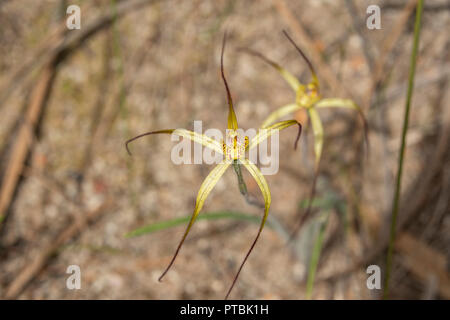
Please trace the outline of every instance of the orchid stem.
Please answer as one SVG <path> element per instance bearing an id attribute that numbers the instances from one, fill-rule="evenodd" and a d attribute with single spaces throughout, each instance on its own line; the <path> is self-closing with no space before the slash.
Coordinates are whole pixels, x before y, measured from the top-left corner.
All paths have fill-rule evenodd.
<path id="1" fill-rule="evenodd" d="M 242 172 L 241 170 L 241 166 L 238 162 L 238 160 L 233 160 L 233 167 L 238 179 L 238 181 L 239 189 L 242 195 L 247 196 L 248 193 L 247 188 L 247 187 L 243 178 Z"/>

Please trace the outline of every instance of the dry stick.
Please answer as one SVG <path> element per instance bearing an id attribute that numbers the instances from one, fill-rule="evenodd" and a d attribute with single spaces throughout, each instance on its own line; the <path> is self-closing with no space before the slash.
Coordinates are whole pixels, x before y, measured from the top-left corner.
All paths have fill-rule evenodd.
<path id="1" fill-rule="evenodd" d="M 68 31 L 65 24 L 59 25 L 54 33 L 45 41 L 45 45 L 40 46 L 36 53 L 26 63 L 21 65 L 16 71 L 10 72 L 14 75 L 7 82 L 6 88 L 2 88 L 0 95 L 0 105 L 3 105 L 6 100 L 17 87 L 17 83 L 31 75 L 34 68 L 40 67 L 53 60 L 56 56 L 65 51 L 72 51 L 77 48 L 88 39 L 99 31 L 109 26 L 115 19 L 119 18 L 128 13 L 147 5 L 160 1 L 161 0 L 131 0 L 124 1 L 117 5 L 116 11 L 111 10 L 93 19 L 79 30 Z"/>
<path id="2" fill-rule="evenodd" d="M 25 117 L 24 125 L 20 129 L 18 137 L 18 142 L 14 147 L 11 158 L 8 164 L 0 193 L 0 216 L 3 220 L 3 216 L 9 207 L 23 169 L 25 160 L 31 145 L 34 130 L 44 105 L 54 78 L 56 67 L 60 59 L 63 59 L 69 53 L 78 47 L 98 31 L 108 26 L 117 18 L 133 10 L 157 1 L 158 0 L 137 0 L 119 4 L 115 11 L 104 14 L 79 32 L 72 33 L 65 39 L 59 39 L 56 47 L 45 54 L 42 64 L 50 60 L 45 68 L 43 69 L 41 77 L 31 96 L 30 106 Z M 22 284 L 15 281 L 7 292 L 7 296 L 11 297 L 16 295 Z M 21 277 L 22 281 L 31 279 L 34 271 L 30 269 L 26 275 Z M 39 261 L 32 265 L 38 266 L 45 261 Z M 10 94 L 6 88 L 6 97 Z M 62 34 L 59 29 L 57 34 Z M 24 71 L 19 70 L 19 73 Z"/>
<path id="3" fill-rule="evenodd" d="M 278 12 L 295 34 L 300 43 L 300 47 L 304 47 L 312 54 L 308 55 L 311 59 L 313 64 L 317 66 L 318 72 L 321 78 L 325 80 L 331 88 L 334 93 L 344 92 L 347 95 L 351 94 L 341 85 L 335 74 L 322 57 L 322 53 L 317 49 L 312 40 L 298 21 L 296 17 L 292 13 L 284 0 L 273 0 L 273 4 Z"/>
<path id="4" fill-rule="evenodd" d="M 35 130 L 42 112 L 45 107 L 53 82 L 56 73 L 57 63 L 52 62 L 44 68 L 37 83 L 32 92 L 29 106 L 26 112 L 23 123 L 19 130 L 16 140 L 17 141 L 13 148 L 9 161 L 6 167 L 5 172 L 0 191 L 0 217 L 5 217 L 11 203 L 21 175 L 29 151 L 32 143 Z"/>
<path id="5" fill-rule="evenodd" d="M 72 223 L 63 230 L 59 234 L 51 243 L 48 247 L 41 252 L 31 263 L 26 266 L 12 282 L 7 288 L 4 298 L 9 299 L 16 299 L 26 287 L 46 265 L 50 258 L 51 258 L 57 253 L 58 249 L 68 241 L 77 236 L 87 225 L 95 220 L 108 209 L 112 206 L 110 200 L 105 200 L 105 202 L 95 209 L 87 213 L 80 213 L 81 219 L 74 219 Z"/>
<path id="6" fill-rule="evenodd" d="M 46 54 L 44 61 L 49 61 L 43 72 L 38 84 L 33 91 L 29 108 L 25 117 L 24 125 L 20 129 L 17 140 L 18 142 L 14 147 L 11 158 L 8 164 L 0 192 L 0 217 L 4 218 L 4 214 L 8 209 L 10 205 L 22 171 L 24 162 L 28 153 L 31 143 L 32 133 L 37 123 L 54 75 L 53 69 L 56 60 L 63 59 L 98 31 L 110 25 L 116 19 L 133 10 L 152 3 L 159 0 L 136 0 L 134 1 L 128 1 L 117 6 L 116 12 L 109 12 L 96 19 L 78 32 L 69 32 L 67 38 L 62 38 L 57 41 L 57 46 Z M 58 31 L 57 34 L 65 34 Z"/>
<path id="7" fill-rule="evenodd" d="M 57 48 L 63 45 L 64 35 L 67 30 L 64 20 L 64 23 L 60 23 L 51 33 L 49 37 L 36 49 L 29 55 L 29 58 L 25 58 L 15 70 L 8 71 L 11 76 L 4 82 L 6 83 L 0 91 L 0 106 L 4 106 L 6 101 L 12 93 L 24 83 L 30 80 L 31 76 L 33 75 L 32 71 L 37 67 L 42 67 L 51 60 L 51 57 L 57 56 Z"/>

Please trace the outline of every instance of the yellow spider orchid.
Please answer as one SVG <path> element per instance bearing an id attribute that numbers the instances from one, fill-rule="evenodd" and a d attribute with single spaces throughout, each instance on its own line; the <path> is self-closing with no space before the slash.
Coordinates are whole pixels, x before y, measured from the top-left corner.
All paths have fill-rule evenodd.
<path id="1" fill-rule="evenodd" d="M 294 91 L 296 94 L 295 102 L 286 105 L 276 110 L 269 115 L 262 124 L 262 128 L 267 128 L 275 121 L 293 112 L 300 110 L 306 110 L 311 122 L 314 139 L 314 151 L 315 155 L 314 170 L 314 176 L 309 203 L 308 207 L 299 224 L 296 228 L 291 237 L 292 238 L 296 233 L 308 215 L 311 209 L 312 198 L 314 197 L 315 187 L 323 146 L 324 138 L 324 131 L 322 123 L 317 110 L 322 108 L 333 107 L 347 108 L 356 110 L 360 115 L 363 121 L 364 130 L 366 145 L 368 145 L 367 140 L 367 123 L 363 114 L 359 106 L 350 99 L 330 98 L 322 98 L 319 92 L 320 85 L 314 69 L 310 61 L 303 52 L 290 37 L 287 32 L 283 30 L 284 34 L 297 50 L 306 62 L 312 74 L 312 80 L 307 85 L 303 84 L 293 75 L 278 64 L 269 59 L 260 53 L 244 47 L 242 50 L 261 59 L 276 69 Z"/>
<path id="2" fill-rule="evenodd" d="M 244 265 L 255 245 L 264 227 L 268 215 L 271 202 L 271 194 L 267 183 L 263 175 L 256 165 L 245 157 L 246 151 L 250 150 L 279 130 L 287 128 L 295 124 L 299 125 L 299 131 L 295 143 L 296 146 L 301 133 L 301 124 L 294 120 L 281 121 L 264 128 L 266 130 L 260 130 L 250 142 L 247 136 L 242 136 L 238 130 L 237 118 L 234 109 L 231 94 L 223 70 L 223 57 L 226 40 L 226 33 L 223 39 L 221 55 L 221 74 L 225 85 L 229 107 L 227 132 L 225 141 L 219 142 L 203 134 L 183 129 L 171 129 L 148 132 L 137 136 L 127 141 L 126 146 L 127 151 L 131 154 L 128 147 L 129 143 L 143 136 L 155 134 L 174 134 L 191 140 L 213 150 L 220 154 L 225 158 L 210 172 L 203 182 L 199 190 L 196 201 L 195 208 L 190 220 L 172 259 L 166 269 L 158 279 L 161 281 L 173 264 L 190 230 L 203 206 L 206 199 L 214 187 L 230 165 L 232 164 L 238 176 L 240 192 L 245 194 L 246 190 L 240 169 L 241 164 L 247 169 L 258 185 L 262 193 L 264 200 L 264 215 L 256 237 L 242 262 L 226 295 L 225 299 L 227 299 Z"/>

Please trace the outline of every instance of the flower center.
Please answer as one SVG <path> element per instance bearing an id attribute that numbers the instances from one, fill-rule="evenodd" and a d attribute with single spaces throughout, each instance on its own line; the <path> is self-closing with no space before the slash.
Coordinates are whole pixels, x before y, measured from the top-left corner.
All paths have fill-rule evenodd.
<path id="1" fill-rule="evenodd" d="M 307 108 L 308 108 L 315 104 L 320 98 L 317 88 L 312 82 L 305 87 L 303 87 L 303 86 L 299 88 L 296 94 L 296 103 L 301 106 Z"/>
<path id="2" fill-rule="evenodd" d="M 223 148 L 224 154 L 227 160 L 234 160 L 246 157 L 245 156 L 245 152 L 248 145 L 248 137 L 242 135 L 235 130 L 228 129 L 226 133 L 226 140 L 223 144 Z"/>

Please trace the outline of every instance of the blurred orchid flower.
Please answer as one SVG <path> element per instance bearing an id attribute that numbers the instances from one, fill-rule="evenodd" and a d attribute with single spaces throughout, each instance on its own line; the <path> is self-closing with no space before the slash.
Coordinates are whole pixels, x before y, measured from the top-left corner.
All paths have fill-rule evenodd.
<path id="1" fill-rule="evenodd" d="M 284 34 L 297 50 L 306 62 L 312 74 L 312 80 L 307 85 L 303 84 L 293 75 L 278 64 L 269 59 L 260 53 L 247 48 L 241 48 L 241 50 L 261 59 L 276 69 L 294 91 L 296 95 L 295 102 L 281 107 L 273 112 L 266 118 L 261 127 L 268 128 L 272 123 L 289 114 L 299 110 L 306 110 L 311 122 L 314 138 L 314 150 L 315 154 L 314 171 L 314 175 L 309 204 L 299 223 L 292 234 L 291 239 L 293 238 L 311 211 L 311 204 L 315 191 L 315 186 L 323 147 L 324 137 L 324 131 L 322 122 L 316 109 L 332 107 L 346 108 L 356 110 L 361 116 L 363 123 L 366 144 L 368 145 L 367 134 L 367 123 L 363 114 L 359 106 L 350 99 L 330 98 L 322 98 L 319 92 L 319 82 L 312 64 L 303 52 L 290 37 L 287 32 L 283 30 Z"/>
<path id="2" fill-rule="evenodd" d="M 166 269 L 158 279 L 161 281 L 173 264 L 207 197 L 230 165 L 232 164 L 241 181 L 242 177 L 240 171 L 241 164 L 247 169 L 258 185 L 262 193 L 264 200 L 264 215 L 259 228 L 258 233 L 239 268 L 227 293 L 225 299 L 227 299 L 232 290 L 243 267 L 255 245 L 264 227 L 268 215 L 271 202 L 271 194 L 267 183 L 263 175 L 256 165 L 245 157 L 246 151 L 250 150 L 279 130 L 282 130 L 291 126 L 297 124 L 299 129 L 295 144 L 295 148 L 301 133 L 301 124 L 294 120 L 281 121 L 274 124 L 265 126 L 262 131 L 260 129 L 256 135 L 250 142 L 247 136 L 242 136 L 238 130 L 238 125 L 229 88 L 224 74 L 223 63 L 223 57 L 226 40 L 226 33 L 223 39 L 221 57 L 221 74 L 225 85 L 229 107 L 228 118 L 228 123 L 225 141 L 220 142 L 209 137 L 203 134 L 183 129 L 170 129 L 147 132 L 137 136 L 127 141 L 126 146 L 127 151 L 131 154 L 128 147 L 129 143 L 143 136 L 157 134 L 174 134 L 189 139 L 215 151 L 216 152 L 223 155 L 223 160 L 208 175 L 203 182 L 199 190 L 196 201 L 195 208 L 187 227 L 180 241 L 173 257 Z M 243 192 L 240 183 L 241 194 Z"/>

